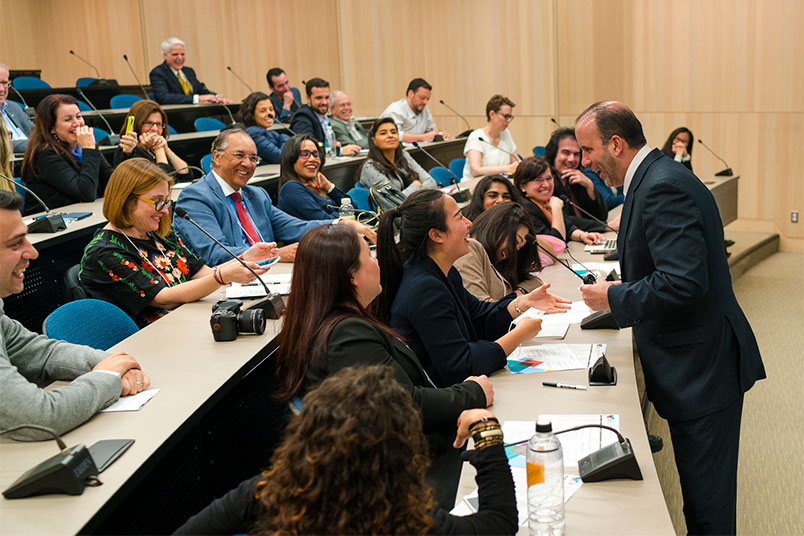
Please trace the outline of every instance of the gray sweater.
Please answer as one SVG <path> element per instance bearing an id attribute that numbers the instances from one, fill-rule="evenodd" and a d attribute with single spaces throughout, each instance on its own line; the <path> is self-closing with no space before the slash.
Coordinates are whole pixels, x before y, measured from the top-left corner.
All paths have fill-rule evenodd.
<path id="1" fill-rule="evenodd" d="M 392 176 L 386 175 L 375 166 L 372 160 L 367 160 L 361 171 L 360 177 L 360 181 L 364 188 L 370 188 L 378 187 L 386 183 L 390 183 L 393 188 L 400 190 L 405 197 L 416 191 L 420 188 L 416 185 L 412 183 L 405 188 L 402 180 L 396 174 Z M 436 188 L 437 184 L 433 178 L 405 151 L 403 155 L 410 168 L 418 175 L 418 179 L 422 182 L 422 188 L 429 189 Z"/>
<path id="2" fill-rule="evenodd" d="M 97 412 L 116 401 L 121 393 L 121 380 L 117 375 L 91 370 L 95 365 L 107 356 L 106 352 L 51 339 L 29 331 L 18 322 L 6 316 L 3 311 L 3 303 L 0 298 L 0 430 L 23 424 L 35 424 L 51 428 L 60 435 L 82 424 Z M 36 430 L 24 429 L 9 435 L 16 440 L 42 440 L 50 438 L 49 434 Z M 73 380 L 68 385 L 48 390 L 39 387 L 57 380 Z"/>

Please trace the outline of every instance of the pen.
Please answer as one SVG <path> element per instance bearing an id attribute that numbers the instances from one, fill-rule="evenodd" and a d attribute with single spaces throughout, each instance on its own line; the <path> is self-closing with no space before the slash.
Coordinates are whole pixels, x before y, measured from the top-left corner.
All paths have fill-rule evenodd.
<path id="1" fill-rule="evenodd" d="M 542 382 L 543 386 L 559 388 L 568 389 L 582 390 L 586 390 L 587 388 L 586 386 L 580 385 L 567 384 L 555 382 Z"/>

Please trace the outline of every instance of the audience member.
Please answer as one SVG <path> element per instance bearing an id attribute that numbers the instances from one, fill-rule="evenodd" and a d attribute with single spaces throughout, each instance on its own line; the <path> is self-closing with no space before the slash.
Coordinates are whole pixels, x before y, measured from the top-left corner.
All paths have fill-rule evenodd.
<path id="1" fill-rule="evenodd" d="M 694 137 L 691 131 L 685 127 L 679 127 L 671 132 L 662 148 L 663 153 L 686 166 L 692 172 L 691 158 L 694 142 Z"/>
<path id="2" fill-rule="evenodd" d="M 302 104 L 299 88 L 291 87 L 285 71 L 278 67 L 274 67 L 267 72 L 266 77 L 269 86 L 272 91 L 269 97 L 280 120 L 287 120 Z"/>
<path id="3" fill-rule="evenodd" d="M 0 394 L 0 428 L 5 430 L 20 425 L 36 425 L 49 428 L 57 434 L 63 434 L 85 422 L 97 412 L 116 401 L 119 397 L 137 393 L 149 387 L 149 380 L 133 357 L 122 351 L 110 355 L 103 351 L 51 339 L 26 330 L 20 323 L 4 315 L 2 298 L 23 291 L 25 272 L 31 261 L 38 257 L 38 253 L 27 238 L 27 228 L 20 215 L 22 199 L 16 192 L 0 191 Z M 11 433 L 11 437 L 20 440 L 40 440 L 51 439 L 51 434 L 30 428 Z M 47 390 L 38 387 L 56 380 L 71 381 L 66 385 Z"/>
<path id="4" fill-rule="evenodd" d="M 602 198 L 598 193 L 591 178 L 581 171 L 581 151 L 573 128 L 560 128 L 553 132 L 549 141 L 545 148 L 545 160 L 550 164 L 554 179 L 553 184 L 554 190 L 553 195 L 558 198 L 565 197 L 600 220 L 605 221 L 608 214 L 608 210 Z M 585 231 L 604 231 L 605 227 L 590 218 L 570 203 L 564 203 L 563 208 L 565 222 Z"/>
<path id="5" fill-rule="evenodd" d="M 512 110 L 515 105 L 511 100 L 498 94 L 491 97 L 486 106 L 487 125 L 472 132 L 467 139 L 464 148 L 463 153 L 466 158 L 462 178 L 465 181 L 492 174 L 513 173 L 521 159 L 516 154 L 516 147 L 508 127 L 514 118 Z"/>
<path id="6" fill-rule="evenodd" d="M 402 146 L 399 139 L 396 125 L 393 119 L 389 117 L 383 117 L 374 122 L 369 134 L 369 151 L 366 159 L 361 166 L 359 174 L 360 183 L 366 188 L 372 188 L 379 187 L 386 183 L 406 196 L 422 188 L 436 188 L 437 184 L 430 174 L 419 165 Z"/>
<path id="7" fill-rule="evenodd" d="M 74 97 L 68 95 L 52 94 L 44 98 L 36 107 L 36 127 L 32 133 L 23 161 L 21 174 L 23 182 L 42 199 L 50 209 L 80 202 L 90 202 L 101 196 L 113 169 L 97 148 L 92 128 L 87 127 Z M 27 214 L 44 210 L 30 194 L 26 197 L 25 210 Z"/>
<path id="8" fill-rule="evenodd" d="M 342 154 L 347 155 L 356 154 L 359 150 L 368 148 L 368 134 L 363 126 L 353 117 L 353 113 L 351 100 L 347 94 L 342 91 L 334 91 L 331 97 L 330 109 L 331 115 L 331 126 L 335 134 L 336 139 L 342 146 Z"/>
<path id="9" fill-rule="evenodd" d="M 319 152 L 315 139 L 306 134 L 297 134 L 289 139 L 281 154 L 278 202 L 278 207 L 286 213 L 303 220 L 333 219 L 338 217 L 341 200 L 349 197 L 328 180 L 320 170 L 325 161 L 325 155 Z"/>
<path id="10" fill-rule="evenodd" d="M 121 139 L 119 146 L 114 155 L 114 166 L 116 167 L 125 160 L 132 158 L 143 158 L 155 164 L 166 173 L 175 173 L 180 177 L 190 178 L 186 162 L 170 149 L 167 142 L 169 135 L 167 115 L 160 105 L 154 101 L 148 100 L 139 100 L 132 105 L 127 115 L 134 117 L 133 129 L 130 134 L 126 135 L 126 126 L 125 121 L 120 132 Z"/>
<path id="11" fill-rule="evenodd" d="M 290 136 L 276 131 L 270 130 L 276 117 L 274 107 L 269 96 L 261 92 L 253 92 L 244 99 L 236 116 L 238 121 L 246 127 L 246 131 L 252 138 L 257 148 L 258 154 L 264 162 L 271 164 L 279 164 L 282 148 Z"/>
<path id="12" fill-rule="evenodd" d="M 514 292 L 518 296 L 524 295 L 542 285 L 542 280 L 530 274 L 541 270 L 537 247 L 528 243 L 525 238 L 528 234 L 535 235 L 535 230 L 529 216 L 519 204 L 510 202 L 496 205 L 481 214 L 472 224 L 469 253 L 455 261 L 455 268 L 460 272 L 465 288 L 481 301 L 497 301 Z"/>
<path id="13" fill-rule="evenodd" d="M 113 303 L 122 309 L 142 327 L 156 320 L 178 306 L 204 297 L 233 281 L 243 284 L 253 281 L 254 276 L 234 258 L 213 268 L 209 268 L 204 261 L 189 249 L 172 229 L 170 210 L 172 203 L 170 196 L 171 178 L 156 166 L 144 159 L 136 158 L 123 162 L 113 173 L 106 190 L 102 212 L 108 223 L 96 233 L 85 249 L 79 273 L 79 281 L 90 296 Z M 240 255 L 259 274 L 267 271 L 252 262 L 276 256 L 275 243 L 257 243 Z"/>
<path id="14" fill-rule="evenodd" d="M 612 187 L 608 186 L 598 173 L 594 172 L 591 168 L 584 168 L 583 173 L 591 179 L 597 191 L 600 195 L 609 211 L 614 208 L 624 203 L 625 198 L 622 186 Z"/>
<path id="15" fill-rule="evenodd" d="M 520 202 L 530 216 L 537 234 L 551 235 L 567 242 L 573 240 L 590 244 L 596 243 L 602 240 L 602 236 L 596 232 L 587 232 L 577 228 L 572 222 L 566 221 L 563 209 L 564 202 L 554 195 L 554 178 L 547 160 L 540 157 L 528 157 L 521 162 L 514 174 L 514 184 L 521 191 L 524 198 Z"/>
<path id="16" fill-rule="evenodd" d="M 514 534 L 517 530 L 517 513 L 513 480 L 507 463 L 500 424 L 490 411 L 483 409 L 466 410 L 459 417 L 454 446 L 461 449 L 470 435 L 476 446 L 466 456 L 477 471 L 479 508 L 476 513 L 463 517 L 450 515 L 447 510 L 436 508 L 432 489 L 425 480 L 428 463 L 428 451 L 420 417 L 409 392 L 394 381 L 394 374 L 388 366 L 348 367 L 328 378 L 304 399 L 301 414 L 293 417 L 281 443 L 274 452 L 268 470 L 244 482 L 193 517 L 177 530 L 177 534 L 332 534 Z"/>
<path id="17" fill-rule="evenodd" d="M 270 197 L 265 189 L 247 185 L 260 160 L 254 143 L 250 136 L 242 129 L 233 128 L 222 131 L 212 143 L 212 171 L 199 181 L 183 189 L 177 202 L 192 218 L 236 254 L 241 254 L 255 243 L 280 240 L 289 244 L 276 250 L 283 262 L 293 262 L 298 241 L 306 231 L 322 224 L 331 223 L 332 219 L 305 221 L 289 215 L 272 205 Z M 192 249 L 211 264 L 220 264 L 230 259 L 229 254 L 186 220 L 178 218 L 174 223 L 177 231 L 189 244 Z M 343 220 L 339 223 L 355 226 L 358 232 L 374 235 L 367 227 L 352 220 Z"/>
<path id="18" fill-rule="evenodd" d="M 513 201 L 514 202 L 520 202 L 520 196 L 510 179 L 506 178 L 501 175 L 490 175 L 481 179 L 475 186 L 469 205 L 464 208 L 463 212 L 467 219 L 473 222 L 482 213 L 486 210 L 497 204 Z"/>
<path id="19" fill-rule="evenodd" d="M 382 113 L 380 117 L 392 117 L 396 123 L 402 141 L 409 143 L 415 141 L 433 141 L 436 136 L 441 136 L 445 139 L 449 138 L 449 134 L 437 128 L 427 105 L 431 97 L 432 86 L 421 78 L 415 78 L 409 83 L 406 93 L 406 97 L 390 104 Z"/>
<path id="20" fill-rule="evenodd" d="M 488 374 L 505 366 L 507 356 L 522 342 L 536 335 L 541 327 L 540 319 L 524 318 L 509 332 L 511 320 L 520 315 L 528 306 L 555 312 L 568 308 L 569 301 L 549 294 L 545 286 L 523 297 L 507 296 L 497 302 L 481 302 L 465 289 L 461 276 L 453 266 L 456 260 L 469 252 L 468 231 L 471 224 L 462 214 L 454 199 L 437 190 L 423 190 L 412 194 L 398 207 L 383 213 L 380 220 L 377 252 L 381 270 L 382 292 L 376 303 L 377 317 L 400 333 L 415 352 L 430 377 L 437 386 L 453 385 L 472 375 Z"/>
<path id="21" fill-rule="evenodd" d="M 13 173 L 13 168 L 11 160 L 13 153 L 12 138 L 10 132 L 7 130 L 4 122 L 0 121 L 0 173 L 11 180 Z M 0 178 L 0 190 L 12 192 L 15 191 L 15 185 L 5 179 Z"/>
<path id="22" fill-rule="evenodd" d="M 34 128 L 34 124 L 29 118 L 21 106 L 15 102 L 7 100 L 9 89 L 9 68 L 4 64 L 0 63 L 0 112 L 2 116 L 3 122 L 10 133 L 12 137 L 13 151 L 17 153 L 25 152 L 30 134 Z"/>
<path id="23" fill-rule="evenodd" d="M 155 100 L 161 104 L 196 104 L 200 102 L 233 104 L 233 102 L 209 90 L 203 82 L 199 81 L 193 69 L 185 65 L 185 42 L 175 37 L 169 37 L 160 44 L 164 62 L 153 68 L 149 74 L 151 85 Z"/>
<path id="24" fill-rule="evenodd" d="M 307 103 L 296 110 L 290 120 L 290 128 L 296 134 L 307 134 L 319 142 L 321 149 L 339 146 L 330 125 L 330 119 L 327 115 L 329 106 L 330 92 L 329 82 L 319 78 L 311 78 L 306 85 Z"/>

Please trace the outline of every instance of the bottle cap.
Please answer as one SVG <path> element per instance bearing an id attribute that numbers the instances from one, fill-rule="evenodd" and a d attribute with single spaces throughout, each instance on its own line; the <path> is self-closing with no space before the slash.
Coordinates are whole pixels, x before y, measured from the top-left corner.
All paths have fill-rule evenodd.
<path id="1" fill-rule="evenodd" d="M 552 432 L 552 425 L 550 421 L 546 420 L 538 420 L 535 428 L 536 432 Z"/>

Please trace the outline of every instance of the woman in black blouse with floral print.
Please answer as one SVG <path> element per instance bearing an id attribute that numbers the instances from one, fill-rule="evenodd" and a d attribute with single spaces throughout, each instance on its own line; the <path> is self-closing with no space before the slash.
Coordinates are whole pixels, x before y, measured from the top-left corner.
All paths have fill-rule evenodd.
<path id="1" fill-rule="evenodd" d="M 103 213 L 109 223 L 97 232 L 85 249 L 79 273 L 80 283 L 91 297 L 111 302 L 123 309 L 141 328 L 182 304 L 201 299 L 229 282 L 247 283 L 253 280 L 253 275 L 240 264 L 233 260 L 211 268 L 188 248 L 171 228 L 170 195 L 171 178 L 155 165 L 142 158 L 135 158 L 123 162 L 112 174 L 104 196 Z M 266 272 L 254 262 L 276 256 L 275 243 L 257 243 L 241 255 L 257 274 Z"/>

